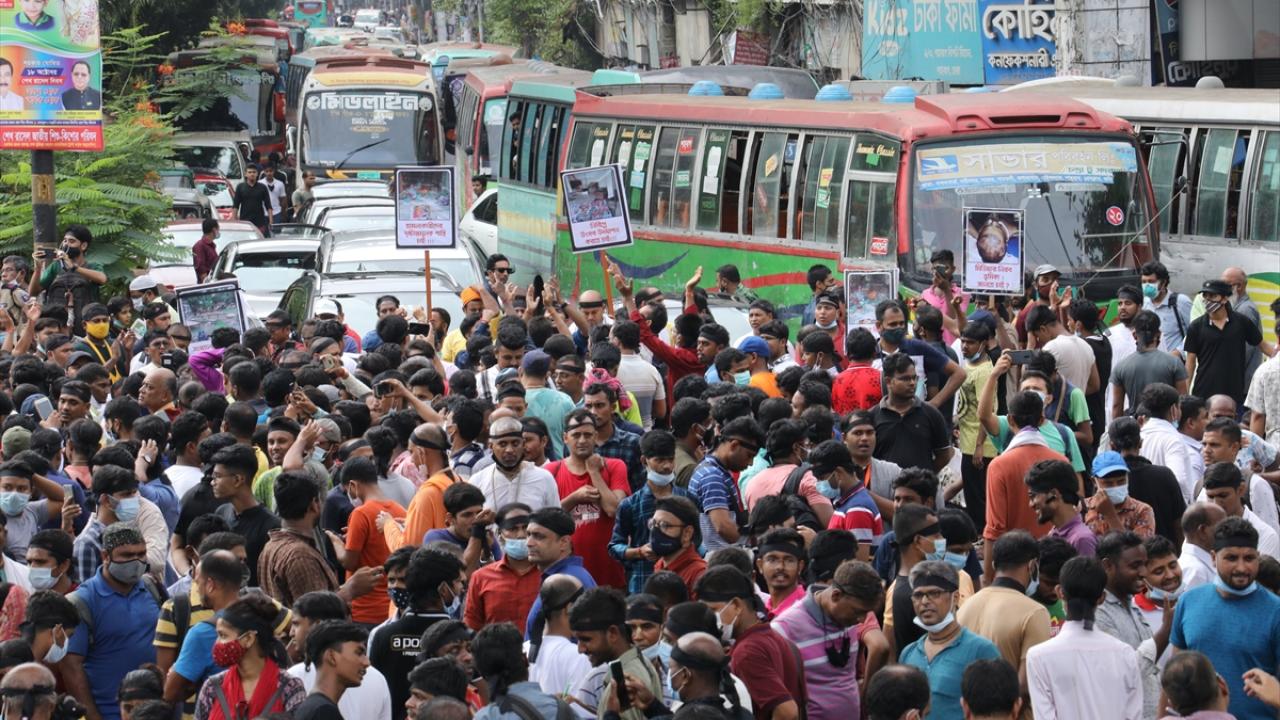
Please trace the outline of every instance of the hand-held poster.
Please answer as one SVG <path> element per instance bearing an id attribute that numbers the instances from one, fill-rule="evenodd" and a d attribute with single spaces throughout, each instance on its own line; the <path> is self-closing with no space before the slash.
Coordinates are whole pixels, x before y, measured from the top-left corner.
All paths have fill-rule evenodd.
<path id="1" fill-rule="evenodd" d="M 222 327 L 232 327 L 242 334 L 247 328 L 238 280 L 230 280 L 178 288 L 175 292 L 177 296 L 176 304 L 181 322 L 190 329 L 192 337 L 190 351 L 194 352 L 211 347 L 212 332 Z"/>
<path id="2" fill-rule="evenodd" d="M 101 151 L 103 147 L 102 112 L 102 60 L 100 50 L 98 0 L 0 0 L 0 150 L 21 150 Z"/>
<path id="3" fill-rule="evenodd" d="M 623 180 L 620 164 L 563 171 L 561 175 L 566 215 L 569 223 L 573 253 L 589 252 L 632 244 L 633 240 L 626 203 L 622 194 Z"/>
<path id="4" fill-rule="evenodd" d="M 396 248 L 428 249 L 456 248 L 456 236 L 454 168 L 449 167 L 398 168 L 395 173 Z"/>
<path id="5" fill-rule="evenodd" d="M 964 212 L 965 226 L 962 289 L 968 292 L 1015 295 L 1023 293 L 1023 211 L 1019 209 L 966 208 Z"/>
<path id="6" fill-rule="evenodd" d="M 875 307 L 884 300 L 896 298 L 898 293 L 897 268 L 890 270 L 875 270 L 871 271 L 851 270 L 845 272 L 845 294 L 848 310 L 847 327 L 851 330 L 856 327 L 866 328 L 878 337 L 875 327 Z"/>

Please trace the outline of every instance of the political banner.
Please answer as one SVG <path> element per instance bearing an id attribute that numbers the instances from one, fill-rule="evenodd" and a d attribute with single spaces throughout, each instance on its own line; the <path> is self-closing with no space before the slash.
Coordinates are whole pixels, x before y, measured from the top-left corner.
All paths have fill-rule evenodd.
<path id="1" fill-rule="evenodd" d="M 627 208 L 622 196 L 623 178 L 620 164 L 562 171 L 561 178 L 566 212 L 569 222 L 573 253 L 590 252 L 633 244 L 633 238 Z"/>
<path id="2" fill-rule="evenodd" d="M 102 72 L 99 31 L 98 0 L 0 0 L 0 150 L 102 151 L 103 147 Z"/>
<path id="3" fill-rule="evenodd" d="M 192 338 L 189 351 L 193 353 L 211 347 L 211 338 L 214 331 L 223 327 L 232 327 L 242 334 L 247 328 L 238 280 L 231 280 L 184 287 L 175 289 L 177 310 L 182 323 L 189 328 Z M 234 307 L 235 312 L 227 312 Z"/>
<path id="4" fill-rule="evenodd" d="M 430 250 L 456 247 L 456 221 L 454 195 L 454 167 L 429 167 L 399 168 L 395 171 L 396 247 L 401 248 Z"/>
<path id="5" fill-rule="evenodd" d="M 967 292 L 990 294 L 1019 295 L 1023 293 L 1024 254 L 1022 244 L 1024 214 L 1021 209 L 964 208 L 965 232 L 963 255 L 962 289 Z"/>

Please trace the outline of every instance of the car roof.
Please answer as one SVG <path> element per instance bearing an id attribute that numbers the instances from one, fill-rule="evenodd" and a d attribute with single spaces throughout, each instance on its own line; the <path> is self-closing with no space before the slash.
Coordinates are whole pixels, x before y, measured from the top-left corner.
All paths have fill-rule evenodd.
<path id="1" fill-rule="evenodd" d="M 357 255 L 362 259 L 375 260 L 394 258 L 398 256 L 418 255 L 421 251 L 415 249 L 395 248 L 395 232 L 374 230 L 372 231 L 351 231 L 330 233 L 330 261 L 334 254 Z M 466 249 L 460 248 L 431 249 L 432 257 L 451 259 L 471 257 Z"/>
<path id="2" fill-rule="evenodd" d="M 364 203 L 359 204 L 332 206 L 325 209 L 325 218 L 342 215 L 385 215 L 387 210 L 394 215 L 394 203 L 369 205 Z"/>
<path id="3" fill-rule="evenodd" d="M 386 196 L 360 196 L 341 195 L 315 199 L 314 205 L 331 209 L 350 207 L 379 206 L 384 207 L 394 207 L 394 200 Z"/>
<path id="4" fill-rule="evenodd" d="M 260 239 L 230 241 L 224 248 L 224 252 L 233 248 L 240 254 L 269 253 L 267 252 L 316 251 L 319 246 L 319 239 L 290 238 L 286 239 L 268 238 Z"/>
<path id="5" fill-rule="evenodd" d="M 172 139 L 172 143 L 176 145 L 202 145 L 225 143 L 251 142 L 248 132 L 204 131 L 196 132 L 183 132 L 175 134 Z"/>
<path id="6" fill-rule="evenodd" d="M 255 231 L 258 229 L 253 224 L 246 221 L 232 220 L 219 220 L 219 227 L 224 230 L 245 231 Z M 172 230 L 202 229 L 203 220 L 179 220 L 173 222 L 167 223 L 163 230 L 167 231 Z"/>

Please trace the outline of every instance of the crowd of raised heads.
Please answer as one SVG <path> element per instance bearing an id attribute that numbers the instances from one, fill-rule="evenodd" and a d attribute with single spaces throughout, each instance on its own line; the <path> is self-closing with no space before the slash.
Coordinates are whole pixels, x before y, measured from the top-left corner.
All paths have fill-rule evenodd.
<path id="1" fill-rule="evenodd" d="M 339 298 L 316 303 L 314 318 L 271 312 L 257 328 L 183 326 L 167 288 L 142 275 L 110 299 L 103 270 L 84 261 L 93 236 L 73 225 L 59 250 L 34 262 L 7 256 L 0 267 L 0 694 L 4 717 L 127 720 L 531 720 L 676 718 L 798 720 L 1271 718 L 1280 706 L 1280 511 L 1280 367 L 1244 271 L 1230 267 L 1189 296 L 1170 290 L 1167 269 L 1153 261 L 1108 304 L 1081 297 L 1052 265 L 1034 268 L 1020 297 L 971 296 L 953 285 L 954 257 L 936 252 L 931 286 L 852 313 L 831 266 L 807 268 L 807 305 L 782 309 L 755 294 L 766 289 L 731 265 L 693 275 L 675 297 L 609 269 L 607 286 L 566 293 L 499 254 L 488 257 L 483 281 L 461 292 L 462 317 L 381 297 L 375 327 L 348 327 Z"/>

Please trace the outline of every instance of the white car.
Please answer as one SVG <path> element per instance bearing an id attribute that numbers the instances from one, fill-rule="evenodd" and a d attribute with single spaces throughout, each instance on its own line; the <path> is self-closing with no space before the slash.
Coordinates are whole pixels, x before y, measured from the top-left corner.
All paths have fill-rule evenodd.
<path id="1" fill-rule="evenodd" d="M 383 205 L 351 206 L 329 208 L 326 212 L 317 215 L 314 223 L 336 232 L 343 231 L 361 231 L 386 230 L 395 231 L 395 208 L 393 204 Z"/>
<path id="2" fill-rule="evenodd" d="M 316 255 L 320 242 L 317 238 L 275 238 L 247 241 L 232 241 L 222 250 L 213 271 L 214 279 L 230 274 L 238 280 L 248 306 L 247 311 L 256 317 L 264 317 L 277 307 L 285 289 L 305 272 L 315 268 Z"/>
<path id="3" fill-rule="evenodd" d="M 354 28 L 371 33 L 381 24 L 381 11 L 374 9 L 361 9 L 356 12 L 354 20 Z"/>
<path id="4" fill-rule="evenodd" d="M 497 228 L 498 192 L 496 188 L 490 188 L 481 194 L 465 214 L 459 224 L 458 228 L 461 238 L 475 247 L 483 258 L 497 252 Z"/>

